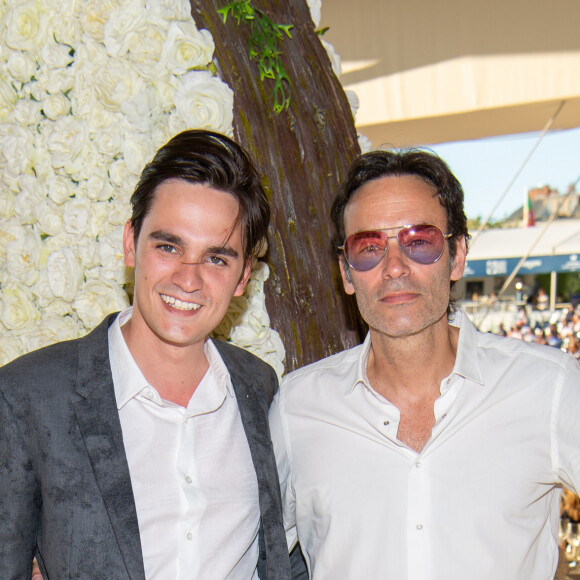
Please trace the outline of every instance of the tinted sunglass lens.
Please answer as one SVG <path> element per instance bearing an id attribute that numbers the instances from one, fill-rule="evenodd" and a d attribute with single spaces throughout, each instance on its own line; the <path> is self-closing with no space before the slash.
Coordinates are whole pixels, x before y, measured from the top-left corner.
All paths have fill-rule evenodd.
<path id="1" fill-rule="evenodd" d="M 367 271 L 375 267 L 381 260 L 384 255 L 388 242 L 387 236 L 383 232 L 377 231 L 367 231 L 352 235 L 347 240 L 345 244 L 345 252 L 348 263 L 355 269 L 359 271 Z"/>
<path id="2" fill-rule="evenodd" d="M 403 251 L 411 260 L 424 265 L 431 264 L 437 261 L 442 255 L 444 244 L 444 237 L 441 231 L 436 226 L 426 225 L 420 225 L 409 228 L 405 228 L 401 230 L 398 236 L 399 245 Z"/>

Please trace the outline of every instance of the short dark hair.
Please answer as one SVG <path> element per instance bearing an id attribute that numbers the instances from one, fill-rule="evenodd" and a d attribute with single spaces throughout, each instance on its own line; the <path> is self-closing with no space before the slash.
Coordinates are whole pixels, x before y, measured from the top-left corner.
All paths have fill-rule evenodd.
<path id="1" fill-rule="evenodd" d="M 357 157 L 351 165 L 346 178 L 340 187 L 331 209 L 330 215 L 335 227 L 335 236 L 333 240 L 333 250 L 338 256 L 342 252 L 339 248 L 345 240 L 344 212 L 349 201 L 354 193 L 367 182 L 385 177 L 396 176 L 417 176 L 434 188 L 441 204 L 446 211 L 447 229 L 446 234 L 453 234 L 449 239 L 450 261 L 455 257 L 457 238 L 464 235 L 466 247 L 471 236 L 468 231 L 467 220 L 464 210 L 464 194 L 462 186 L 445 162 L 433 152 L 420 149 L 403 149 L 394 151 L 380 150 L 368 152 Z M 454 309 L 456 299 L 450 298 L 448 314 Z M 345 262 L 346 275 L 350 276 L 349 265 Z M 450 287 L 456 283 L 451 280 Z"/>
<path id="2" fill-rule="evenodd" d="M 333 247 L 336 253 L 340 252 L 339 247 L 345 242 L 344 211 L 353 194 L 367 182 L 385 177 L 396 176 L 417 176 L 435 188 L 437 196 L 446 213 L 447 221 L 447 233 L 451 233 L 450 244 L 450 254 L 452 259 L 455 254 L 457 237 L 464 235 L 467 242 L 470 236 L 468 232 L 467 221 L 463 206 L 464 194 L 462 187 L 445 162 L 433 152 L 417 149 L 405 149 L 394 151 L 378 150 L 359 155 L 351 165 L 346 178 L 340 187 L 331 209 L 331 216 L 335 229 L 335 237 L 333 241 Z"/>
<path id="3" fill-rule="evenodd" d="M 244 261 L 248 262 L 258 253 L 266 236 L 270 218 L 270 207 L 258 173 L 249 155 L 244 148 L 225 135 L 205 130 L 187 130 L 174 137 L 157 151 L 152 161 L 146 165 L 131 198 L 132 214 L 130 219 L 136 243 L 144 220 L 151 209 L 158 186 L 169 179 L 179 179 L 190 183 L 202 185 L 232 194 L 239 202 L 239 211 L 236 223 L 241 223 Z"/>

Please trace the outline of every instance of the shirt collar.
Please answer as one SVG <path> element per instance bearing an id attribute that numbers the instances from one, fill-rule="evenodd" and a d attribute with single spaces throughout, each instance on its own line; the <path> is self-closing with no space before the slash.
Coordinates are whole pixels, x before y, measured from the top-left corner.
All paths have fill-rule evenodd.
<path id="1" fill-rule="evenodd" d="M 122 408 L 126 403 L 136 396 L 149 385 L 130 352 L 120 328 L 132 317 L 132 306 L 127 309 L 120 313 L 109 329 L 109 357 L 111 366 L 115 395 L 118 409 Z M 229 372 L 217 349 L 210 338 L 204 344 L 204 351 L 217 384 L 224 386 L 230 396 L 235 396 Z"/>
<path id="2" fill-rule="evenodd" d="M 452 374 L 457 374 L 482 385 L 484 384 L 483 377 L 478 356 L 478 330 L 465 313 L 458 308 L 451 317 L 450 324 L 459 328 L 459 336 L 457 348 L 456 359 Z"/>
<path id="3" fill-rule="evenodd" d="M 346 390 L 347 395 L 353 392 L 353 391 L 357 385 L 362 384 L 363 386 L 370 387 L 366 371 L 367 365 L 371 344 L 370 332 L 367 334 L 360 350 L 356 367 L 356 374 L 352 383 Z"/>
<path id="4" fill-rule="evenodd" d="M 477 353 L 477 338 L 478 330 L 462 310 L 457 309 L 452 316 L 450 321 L 450 325 L 459 327 L 459 334 L 456 358 L 455 364 L 451 374 L 456 374 L 480 384 L 483 385 L 484 383 Z M 355 388 L 359 384 L 370 387 L 366 371 L 371 344 L 370 332 L 367 335 L 360 351 L 356 369 L 356 374 L 352 383 L 347 389 L 346 394 L 350 394 Z"/>

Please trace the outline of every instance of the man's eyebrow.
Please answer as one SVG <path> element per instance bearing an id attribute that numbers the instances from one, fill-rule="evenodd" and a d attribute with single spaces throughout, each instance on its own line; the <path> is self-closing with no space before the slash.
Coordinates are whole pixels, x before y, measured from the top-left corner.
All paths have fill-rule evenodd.
<path id="1" fill-rule="evenodd" d="M 183 241 L 181 237 L 171 233 L 164 230 L 157 230 L 150 233 L 148 237 L 151 239 L 169 243 L 180 246 L 183 245 Z"/>
<path id="2" fill-rule="evenodd" d="M 182 247 L 185 245 L 183 239 L 179 236 L 163 230 L 157 230 L 150 233 L 148 237 L 152 239 Z M 227 243 L 226 244 L 217 246 L 211 246 L 205 249 L 205 253 L 210 254 L 214 254 L 231 257 L 232 258 L 238 258 L 239 256 L 238 252 Z"/>
<path id="3" fill-rule="evenodd" d="M 206 252 L 210 254 L 216 254 L 230 257 L 234 258 L 238 258 L 239 256 L 238 252 L 235 249 L 228 245 L 223 245 L 221 246 L 215 246 L 207 248 Z"/>

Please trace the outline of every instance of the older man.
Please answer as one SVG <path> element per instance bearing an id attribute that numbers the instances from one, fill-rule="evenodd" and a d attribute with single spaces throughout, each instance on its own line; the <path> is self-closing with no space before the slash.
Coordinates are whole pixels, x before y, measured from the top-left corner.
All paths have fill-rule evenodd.
<path id="1" fill-rule="evenodd" d="M 373 151 L 356 159 L 331 211 L 337 232 L 336 243 L 345 291 L 354 295 L 369 332 L 364 344 L 294 372 L 285 379 L 269 413 L 282 488 L 285 524 L 290 545 L 300 541 L 312 579 L 477 580 L 546 580 L 553 578 L 558 558 L 557 527 L 561 486 L 580 489 L 580 371 L 576 360 L 554 349 L 480 333 L 461 311 L 454 311 L 449 291 L 464 270 L 468 236 L 462 188 L 443 161 L 427 152 L 413 150 L 400 152 Z"/>

